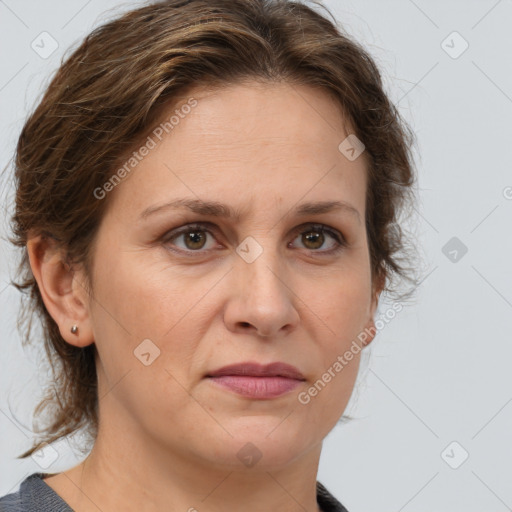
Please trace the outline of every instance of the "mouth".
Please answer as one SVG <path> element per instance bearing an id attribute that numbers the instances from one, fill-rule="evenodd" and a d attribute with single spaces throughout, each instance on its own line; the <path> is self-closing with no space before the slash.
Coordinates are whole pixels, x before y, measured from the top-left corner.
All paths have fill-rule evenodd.
<path id="1" fill-rule="evenodd" d="M 252 362 L 246 362 L 227 366 L 221 368 L 211 372 L 205 376 L 214 384 L 242 396 L 255 399 L 269 399 L 278 397 L 290 392 L 306 380 L 300 371 L 296 368 L 286 363 L 278 362 L 265 365 Z"/>

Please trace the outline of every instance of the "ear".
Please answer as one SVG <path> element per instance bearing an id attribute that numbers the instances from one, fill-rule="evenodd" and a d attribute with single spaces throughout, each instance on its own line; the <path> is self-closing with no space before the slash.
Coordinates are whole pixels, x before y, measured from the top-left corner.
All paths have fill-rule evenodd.
<path id="1" fill-rule="evenodd" d="M 372 286 L 372 298 L 367 322 L 364 330 L 365 336 L 362 343 L 362 347 L 368 346 L 372 342 L 375 337 L 377 330 L 375 324 L 374 316 L 377 309 L 380 296 L 383 289 L 384 283 L 384 279 L 379 278 L 374 286 Z"/>
<path id="2" fill-rule="evenodd" d="M 59 327 L 60 333 L 64 340 L 70 344 L 79 347 L 84 347 L 93 343 L 94 339 L 90 323 L 88 292 L 82 283 L 85 283 L 83 271 L 72 270 L 65 260 L 64 250 L 58 248 L 56 240 L 45 236 L 38 235 L 27 239 L 27 249 L 32 272 L 36 280 L 44 303 L 49 313 Z M 78 328 L 77 333 L 72 333 L 71 328 L 75 324 Z"/>

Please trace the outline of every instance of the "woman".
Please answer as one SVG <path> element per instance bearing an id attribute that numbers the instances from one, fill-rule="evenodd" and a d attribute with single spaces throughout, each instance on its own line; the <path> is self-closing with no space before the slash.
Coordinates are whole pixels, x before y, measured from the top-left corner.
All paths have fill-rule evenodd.
<path id="1" fill-rule="evenodd" d="M 316 480 L 323 439 L 340 419 L 351 395 L 359 366 L 360 352 L 375 336 L 374 316 L 382 290 L 392 291 L 392 277 L 408 277 L 397 256 L 405 244 L 396 221 L 411 192 L 414 179 L 410 153 L 412 134 L 385 95 L 378 70 L 368 54 L 315 9 L 292 1 L 236 0 L 170 0 L 138 8 L 93 31 L 64 62 L 20 135 L 16 156 L 16 205 L 13 217 L 14 243 L 24 251 L 19 289 L 30 292 L 31 309 L 42 315 L 46 349 L 55 369 L 53 390 L 36 411 L 51 410 L 51 421 L 25 457 L 65 436 L 86 427 L 94 438 L 93 450 L 81 464 L 59 474 L 37 473 L 24 480 L 19 491 L 0 499 L 0 510 L 153 511 L 215 511 L 220 510 L 343 511 L 347 509 Z"/>

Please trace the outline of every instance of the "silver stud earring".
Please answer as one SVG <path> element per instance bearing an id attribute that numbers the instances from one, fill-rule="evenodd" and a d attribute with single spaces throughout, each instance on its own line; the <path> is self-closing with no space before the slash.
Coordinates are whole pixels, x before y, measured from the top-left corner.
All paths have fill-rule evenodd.
<path id="1" fill-rule="evenodd" d="M 78 330 L 78 326 L 77 325 L 73 325 L 71 328 L 71 333 L 76 334 Z"/>

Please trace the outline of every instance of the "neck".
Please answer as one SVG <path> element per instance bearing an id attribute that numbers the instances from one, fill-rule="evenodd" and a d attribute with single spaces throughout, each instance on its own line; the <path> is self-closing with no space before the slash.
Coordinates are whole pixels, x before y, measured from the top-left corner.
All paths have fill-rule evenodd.
<path id="1" fill-rule="evenodd" d="M 228 510 L 243 510 L 247 512 L 261 512 L 271 510 L 283 512 L 319 512 L 316 496 L 316 478 L 321 449 L 321 443 L 286 465 L 278 467 L 263 464 L 264 457 L 252 467 L 223 465 L 193 456 L 188 451 L 171 450 L 140 432 L 139 428 L 127 429 L 126 419 L 121 420 L 117 418 L 106 418 L 101 422 L 96 441 L 90 454 L 81 464 L 64 473 L 48 479 L 47 483 L 57 491 L 72 508 L 81 512 L 107 512 L 121 510 L 208 512 L 218 512 Z"/>

